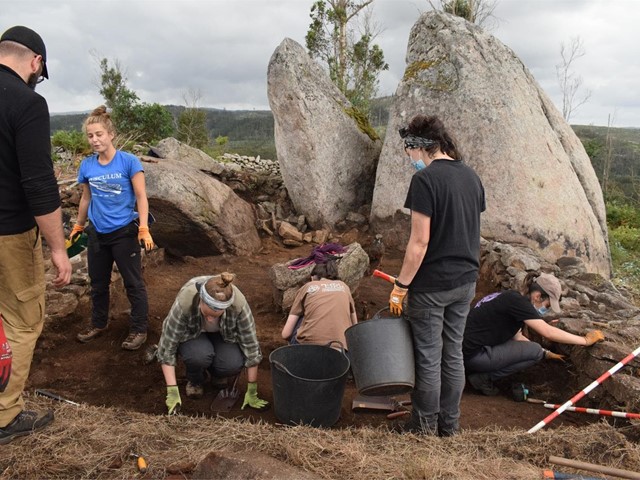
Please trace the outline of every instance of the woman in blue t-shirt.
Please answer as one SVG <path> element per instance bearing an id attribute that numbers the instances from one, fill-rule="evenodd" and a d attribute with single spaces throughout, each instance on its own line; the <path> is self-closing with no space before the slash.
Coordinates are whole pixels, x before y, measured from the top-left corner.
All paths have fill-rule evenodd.
<path id="1" fill-rule="evenodd" d="M 91 326 L 76 336 L 81 343 L 89 342 L 103 333 L 108 326 L 109 302 L 109 290 L 112 269 L 115 262 L 124 284 L 131 307 L 129 335 L 121 345 L 124 350 L 137 350 L 146 342 L 148 317 L 148 298 L 142 274 L 140 243 L 149 251 L 153 247 L 153 241 L 149 231 L 149 212 L 143 168 L 138 158 L 133 155 L 116 149 L 113 143 L 116 133 L 114 125 L 104 105 L 94 110 L 84 122 L 83 129 L 92 148 L 95 153 L 82 161 L 78 176 L 78 182 L 83 188 L 78 210 L 77 221 L 72 230 L 70 238 L 84 231 L 87 217 L 91 224 L 85 229 L 88 236 L 88 270 L 91 281 L 92 311 Z"/>
<path id="2" fill-rule="evenodd" d="M 604 339 L 604 335 L 598 330 L 589 331 L 584 337 L 575 335 L 548 324 L 542 317 L 550 310 L 556 313 L 561 313 L 559 304 L 562 294 L 562 288 L 558 279 L 551 274 L 530 272 L 524 280 L 524 293 L 512 290 L 491 294 L 482 298 L 468 314 L 463 341 L 463 352 L 467 379 L 474 388 L 485 395 L 497 395 L 500 391 L 493 385 L 494 381 L 530 367 L 544 358 L 562 360 L 562 356 L 544 349 L 537 343 L 530 341 L 521 331 L 525 326 L 550 341 L 562 344 L 589 346 Z"/>

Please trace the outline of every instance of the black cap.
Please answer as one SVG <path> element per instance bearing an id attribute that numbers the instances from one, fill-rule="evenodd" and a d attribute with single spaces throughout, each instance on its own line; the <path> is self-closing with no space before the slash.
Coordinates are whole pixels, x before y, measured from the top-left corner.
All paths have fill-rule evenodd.
<path id="1" fill-rule="evenodd" d="M 22 26 L 14 26 L 5 31 L 0 39 L 0 42 L 5 41 L 12 41 L 20 44 L 28 48 L 38 55 L 41 55 L 43 60 L 43 69 L 42 74 L 45 78 L 49 78 L 46 63 L 47 62 L 45 45 L 39 34 L 29 28 Z"/>

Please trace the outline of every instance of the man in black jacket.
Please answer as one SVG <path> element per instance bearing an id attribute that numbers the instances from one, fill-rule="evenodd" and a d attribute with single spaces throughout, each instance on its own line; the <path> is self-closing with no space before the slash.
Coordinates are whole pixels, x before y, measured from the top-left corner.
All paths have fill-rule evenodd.
<path id="1" fill-rule="evenodd" d="M 51 158 L 49 113 L 46 100 L 34 91 L 36 84 L 48 76 L 45 45 L 40 36 L 28 27 L 16 26 L 5 31 L 0 39 L 0 311 L 3 315 L 5 332 L 13 354 L 12 372 L 6 390 L 0 394 L 0 445 L 8 443 L 20 436 L 27 435 L 53 421 L 52 411 L 41 417 L 37 412 L 24 410 L 22 394 L 29 372 L 35 344 L 43 328 L 45 287 L 44 265 L 40 234 L 44 235 L 51 252 L 51 259 L 57 273 L 52 283 L 58 288 L 70 283 L 71 266 L 66 253 L 58 187 Z"/>

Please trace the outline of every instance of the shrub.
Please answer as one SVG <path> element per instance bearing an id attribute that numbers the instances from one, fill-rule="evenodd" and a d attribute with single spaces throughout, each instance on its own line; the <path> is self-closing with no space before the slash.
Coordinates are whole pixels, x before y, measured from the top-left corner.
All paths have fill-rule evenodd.
<path id="1" fill-rule="evenodd" d="M 60 147 L 74 155 L 86 155 L 91 153 L 91 148 L 83 132 L 79 131 L 71 131 L 59 130 L 54 133 L 52 137 L 52 145 L 55 147 Z"/>

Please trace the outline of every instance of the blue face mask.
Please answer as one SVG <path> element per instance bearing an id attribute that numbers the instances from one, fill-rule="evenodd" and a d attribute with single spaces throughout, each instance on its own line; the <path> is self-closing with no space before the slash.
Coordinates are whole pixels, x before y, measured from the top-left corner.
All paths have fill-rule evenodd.
<path id="1" fill-rule="evenodd" d="M 546 306 L 541 306 L 541 307 L 537 309 L 537 311 L 540 315 L 544 316 L 545 314 L 549 312 L 549 308 L 545 307 Z"/>
<path id="2" fill-rule="evenodd" d="M 419 171 L 426 167 L 426 166 L 422 159 L 415 161 L 411 159 L 411 165 L 416 169 L 414 170 Z"/>

